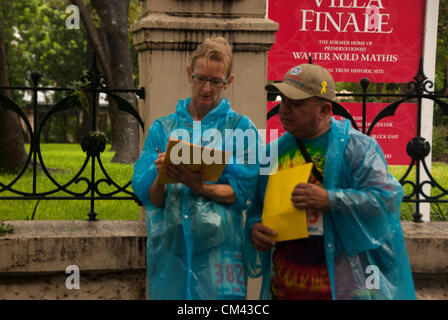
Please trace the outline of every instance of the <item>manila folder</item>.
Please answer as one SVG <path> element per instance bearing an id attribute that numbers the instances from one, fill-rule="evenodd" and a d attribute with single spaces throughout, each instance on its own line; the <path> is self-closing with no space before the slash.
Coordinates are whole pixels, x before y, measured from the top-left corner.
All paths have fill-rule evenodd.
<path id="1" fill-rule="evenodd" d="M 191 171 L 198 171 L 205 166 L 206 170 L 204 180 L 216 182 L 223 172 L 230 157 L 230 153 L 216 149 L 209 148 L 192 144 L 181 140 L 175 139 L 170 137 L 166 149 L 166 153 L 159 177 L 158 178 L 158 184 L 163 184 L 176 183 L 178 182 L 168 177 L 165 172 L 165 167 L 166 163 L 175 164 L 184 163 Z"/>

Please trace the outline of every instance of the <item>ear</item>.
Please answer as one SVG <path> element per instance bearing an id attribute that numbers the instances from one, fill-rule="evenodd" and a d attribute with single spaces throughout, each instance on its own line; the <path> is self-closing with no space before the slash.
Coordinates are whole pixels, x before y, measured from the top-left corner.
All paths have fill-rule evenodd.
<path id="1" fill-rule="evenodd" d="M 190 83 L 192 82 L 191 71 L 191 67 L 189 66 L 187 66 L 187 76 Z"/>
<path id="2" fill-rule="evenodd" d="M 232 82 L 234 78 L 234 74 L 231 74 L 231 75 L 228 80 L 225 86 L 224 85 L 225 90 Z"/>
<path id="3" fill-rule="evenodd" d="M 330 117 L 332 108 L 332 103 L 328 101 L 325 101 L 321 106 L 321 110 L 320 112 L 322 116 L 326 117 Z"/>

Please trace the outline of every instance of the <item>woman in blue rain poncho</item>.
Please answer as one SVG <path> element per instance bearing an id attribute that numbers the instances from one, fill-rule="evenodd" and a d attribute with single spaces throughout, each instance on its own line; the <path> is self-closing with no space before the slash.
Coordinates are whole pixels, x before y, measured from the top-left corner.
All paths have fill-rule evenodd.
<path id="1" fill-rule="evenodd" d="M 305 64 L 293 68 L 286 73 L 283 82 L 267 86 L 268 91 L 273 87 L 279 90 L 282 98 L 279 109 L 279 114 L 286 133 L 268 146 L 268 150 L 274 148 L 278 150 L 278 171 L 312 161 L 315 168 L 308 183 L 297 184 L 289 196 L 294 207 L 320 214 L 323 221 L 323 232 L 314 232 L 310 227 L 311 220 L 308 216 L 308 232 L 313 231 L 313 235 L 303 239 L 275 242 L 268 235 L 275 235 L 275 231 L 262 224 L 261 217 L 268 176 L 259 176 L 258 189 L 252 203 L 247 212 L 247 238 L 245 255 L 247 259 L 249 276 L 254 277 L 263 276 L 261 299 L 415 299 L 415 292 L 399 216 L 399 210 L 404 191 L 399 182 L 389 174 L 381 148 L 376 141 L 352 128 L 349 120 L 337 121 L 330 116 L 331 102 L 335 97 L 334 80 L 328 71 L 317 65 Z"/>
<path id="2" fill-rule="evenodd" d="M 243 215 L 249 196 L 253 190 L 259 167 L 257 159 L 247 160 L 257 152 L 256 147 L 259 141 L 257 129 L 248 118 L 233 111 L 227 99 L 221 97 L 223 90 L 234 80 L 231 74 L 232 54 L 229 43 L 224 38 L 212 38 L 204 41 L 193 54 L 191 64 L 187 69 L 188 78 L 192 86 L 192 97 L 178 102 L 175 113 L 155 120 L 150 129 L 141 154 L 134 167 L 133 190 L 144 205 L 148 235 L 147 246 L 148 299 L 245 299 L 247 278 L 242 258 Z M 179 132 L 187 142 L 233 152 L 231 160 L 216 183 L 204 182 L 201 172 L 194 172 L 182 165 L 166 167 L 166 174 L 180 183 L 163 185 L 156 182 L 169 137 L 174 134 L 177 139 Z M 257 143 L 237 145 L 229 132 L 243 132 L 253 136 Z"/>

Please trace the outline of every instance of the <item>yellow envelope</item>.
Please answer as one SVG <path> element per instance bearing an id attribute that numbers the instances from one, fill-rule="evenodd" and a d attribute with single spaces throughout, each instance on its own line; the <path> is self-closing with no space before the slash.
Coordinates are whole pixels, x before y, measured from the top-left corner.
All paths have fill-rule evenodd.
<path id="1" fill-rule="evenodd" d="M 312 167 L 312 163 L 308 163 L 290 169 L 278 170 L 274 175 L 269 176 L 265 195 L 262 217 L 262 224 L 276 231 L 277 236 L 271 238 L 276 241 L 283 241 L 304 238 L 308 237 L 306 210 L 300 210 L 294 207 L 291 201 L 291 194 L 296 185 L 300 183 L 304 183 L 308 182 Z"/>

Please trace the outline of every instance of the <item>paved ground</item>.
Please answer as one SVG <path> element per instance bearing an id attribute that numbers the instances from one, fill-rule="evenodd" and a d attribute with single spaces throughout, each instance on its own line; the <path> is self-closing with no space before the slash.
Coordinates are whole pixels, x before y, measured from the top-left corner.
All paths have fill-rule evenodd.
<path id="1" fill-rule="evenodd" d="M 261 287 L 261 278 L 256 278 L 258 279 L 249 279 L 248 283 L 247 294 L 247 299 L 250 300 L 258 300 L 259 298 L 260 291 Z"/>

